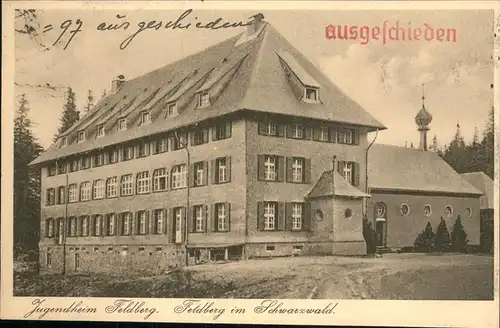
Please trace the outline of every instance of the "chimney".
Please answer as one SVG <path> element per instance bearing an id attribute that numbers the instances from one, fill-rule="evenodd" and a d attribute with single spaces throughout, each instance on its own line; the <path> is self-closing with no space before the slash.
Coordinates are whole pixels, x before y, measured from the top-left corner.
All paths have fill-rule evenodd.
<path id="1" fill-rule="evenodd" d="M 264 23 L 264 15 L 261 13 L 259 13 L 250 17 L 248 17 L 252 20 L 248 23 L 247 28 L 247 35 L 250 36 L 259 31 L 261 27 Z"/>
<path id="2" fill-rule="evenodd" d="M 119 75 L 112 80 L 111 91 L 113 93 L 117 91 L 122 85 L 125 81 L 125 77 L 123 75 Z"/>

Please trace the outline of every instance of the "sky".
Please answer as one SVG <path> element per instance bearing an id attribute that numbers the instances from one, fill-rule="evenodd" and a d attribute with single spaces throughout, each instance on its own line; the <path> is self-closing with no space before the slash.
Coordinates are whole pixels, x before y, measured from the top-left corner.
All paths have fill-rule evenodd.
<path id="1" fill-rule="evenodd" d="M 489 11 L 468 10 L 390 11 L 324 11 L 301 10 L 297 11 L 262 11 L 267 21 L 326 74 L 342 90 L 388 128 L 379 134 L 377 142 L 403 146 L 406 142 L 418 145 L 419 136 L 414 119 L 421 107 L 422 84 L 425 84 L 425 106 L 433 116 L 429 139 L 436 135 L 440 144 L 448 143 L 453 137 L 459 122 L 465 141 L 471 141 L 475 126 L 482 134 L 493 100 L 493 67 L 491 59 L 493 47 L 493 13 Z M 50 48 L 45 51 L 35 42 L 24 35 L 16 35 L 15 70 L 16 96 L 25 93 L 29 99 L 35 134 L 44 147 L 49 147 L 57 130 L 64 100 L 64 91 L 69 86 L 75 91 L 79 109 L 83 110 L 88 90 L 92 89 L 96 104 L 104 90 L 110 90 L 112 78 L 122 74 L 128 79 L 134 78 L 243 32 L 243 27 L 214 30 L 191 28 L 184 30 L 163 29 L 142 31 L 124 50 L 119 44 L 138 29 L 138 23 L 154 20 L 164 22 L 177 19 L 184 10 L 137 10 L 133 11 L 99 10 L 51 10 L 38 12 L 38 23 L 42 29 L 50 24 L 54 29 L 41 34 L 38 40 Z M 435 40 L 390 41 L 384 45 L 380 40 L 372 40 L 364 45 L 358 40 L 328 40 L 325 35 L 325 27 L 329 25 L 382 27 L 384 20 L 392 27 L 397 22 L 402 26 L 441 28 L 456 30 L 456 42 L 442 42 Z M 249 17 L 259 11 L 236 11 L 194 10 L 183 22 L 209 22 L 220 17 L 227 22 L 247 22 Z M 132 25 L 126 30 L 98 31 L 97 27 L 101 22 L 120 23 L 126 21 Z M 78 19 L 82 22 L 81 28 L 64 50 Z M 64 30 L 60 26 L 67 19 L 71 24 L 56 45 L 52 45 Z M 39 87 L 50 85 L 56 88 Z"/>

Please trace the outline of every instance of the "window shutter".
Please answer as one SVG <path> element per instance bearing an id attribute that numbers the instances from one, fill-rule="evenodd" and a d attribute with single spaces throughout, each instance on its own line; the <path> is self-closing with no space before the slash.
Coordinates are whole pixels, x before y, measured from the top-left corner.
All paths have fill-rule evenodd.
<path id="1" fill-rule="evenodd" d="M 340 175 L 344 176 L 344 170 L 343 172 L 344 166 L 344 161 L 337 161 L 337 170 L 340 174 Z"/>
<path id="2" fill-rule="evenodd" d="M 285 213 L 286 217 L 285 224 L 285 230 L 290 231 L 292 230 L 292 217 L 293 203 L 289 202 L 286 203 Z"/>
<path id="3" fill-rule="evenodd" d="M 264 229 L 264 202 L 260 201 L 257 204 L 257 211 L 258 215 L 257 220 L 257 227 L 259 231 L 263 231 Z"/>
<path id="4" fill-rule="evenodd" d="M 203 172 L 204 178 L 203 185 L 208 185 L 208 161 L 204 161 L 203 164 Z"/>
<path id="5" fill-rule="evenodd" d="M 305 126 L 304 129 L 304 133 L 305 139 L 311 140 L 312 138 L 312 128 L 307 126 Z"/>
<path id="6" fill-rule="evenodd" d="M 190 220 L 190 224 L 189 231 L 193 233 L 196 232 L 196 215 L 195 206 L 191 206 L 189 216 Z"/>
<path id="7" fill-rule="evenodd" d="M 312 128 L 313 130 L 313 140 L 317 141 L 321 138 L 319 138 L 320 131 L 319 131 L 321 127 L 314 127 Z"/>
<path id="8" fill-rule="evenodd" d="M 147 141 L 144 142 L 145 152 L 146 156 L 149 156 L 150 154 L 150 143 Z"/>
<path id="9" fill-rule="evenodd" d="M 208 207 L 207 205 L 203 205 L 202 207 L 203 223 L 203 231 L 206 233 L 208 230 Z"/>
<path id="10" fill-rule="evenodd" d="M 226 158 L 226 177 L 227 181 L 225 182 L 231 182 L 231 158 L 232 157 L 228 156 Z"/>
<path id="11" fill-rule="evenodd" d="M 288 138 L 292 138 L 293 134 L 293 125 L 291 124 L 287 124 L 286 127 L 286 137 Z"/>
<path id="12" fill-rule="evenodd" d="M 169 229 L 167 229 L 168 221 L 169 223 L 168 216 L 168 209 L 164 208 L 163 210 L 162 208 L 163 214 L 163 224 L 161 232 L 162 234 L 167 235 L 167 233 Z M 168 236 L 167 239 L 168 241 Z"/>
<path id="13" fill-rule="evenodd" d="M 277 127 L 277 135 L 280 137 L 284 137 L 285 135 L 285 125 L 283 124 L 278 124 Z"/>
<path id="14" fill-rule="evenodd" d="M 103 156 L 103 164 L 105 165 L 109 164 L 110 160 L 109 162 L 109 152 L 104 152 L 102 156 Z"/>
<path id="15" fill-rule="evenodd" d="M 278 206 L 277 219 L 277 230 L 281 231 L 285 230 L 286 217 L 285 216 L 285 203 L 283 202 L 279 202 L 277 208 Z"/>
<path id="16" fill-rule="evenodd" d="M 93 215 L 91 216 L 90 216 L 88 224 L 88 235 L 90 236 L 94 236 L 95 234 L 95 221 L 96 217 Z"/>
<path id="17" fill-rule="evenodd" d="M 175 144 L 175 137 L 173 136 L 172 136 L 168 137 L 168 139 L 169 149 L 174 150 L 176 149 Z"/>
<path id="18" fill-rule="evenodd" d="M 217 137 L 217 126 L 218 125 L 214 124 L 211 129 L 212 139 L 212 141 L 216 141 L 218 140 Z"/>
<path id="19" fill-rule="evenodd" d="M 262 120 L 258 122 L 258 134 L 261 135 L 266 135 L 266 122 Z"/>
<path id="20" fill-rule="evenodd" d="M 227 229 L 227 231 L 231 231 L 231 204 L 228 202 L 225 203 L 226 211 Z"/>
<path id="21" fill-rule="evenodd" d="M 285 157 L 281 156 L 278 156 L 278 160 L 277 175 L 277 181 L 282 182 L 284 181 L 286 167 L 285 166 Z"/>
<path id="22" fill-rule="evenodd" d="M 122 235 L 122 214 L 120 213 L 115 213 L 115 226 L 114 231 L 115 235 Z"/>
<path id="23" fill-rule="evenodd" d="M 173 209 L 169 208 L 167 209 L 166 210 L 166 215 L 165 234 L 166 232 L 168 242 L 173 243 L 174 241 L 175 229 L 174 225 L 175 221 L 173 217 Z"/>
<path id="24" fill-rule="evenodd" d="M 205 127 L 202 131 L 203 138 L 203 142 L 206 143 L 209 141 L 209 130 L 206 128 Z"/>
<path id="25" fill-rule="evenodd" d="M 225 137 L 227 138 L 231 138 L 232 134 L 232 123 L 231 121 L 227 121 L 226 124 L 226 133 Z"/>
<path id="26" fill-rule="evenodd" d="M 265 180 L 265 170 L 264 166 L 265 160 L 265 155 L 258 155 L 258 180 L 263 181 Z"/>
<path id="27" fill-rule="evenodd" d="M 359 186 L 360 184 L 360 168 L 359 163 L 355 162 L 353 164 L 354 168 L 353 181 L 353 183 L 354 186 Z"/>
<path id="28" fill-rule="evenodd" d="M 110 215 L 108 214 L 106 215 L 104 215 L 102 221 L 102 225 L 101 229 L 103 237 L 108 235 L 109 225 Z"/>
<path id="29" fill-rule="evenodd" d="M 304 160 L 304 183 L 308 184 L 311 183 L 311 159 L 307 158 L 305 159 Z"/>
<path id="30" fill-rule="evenodd" d="M 288 182 L 292 182 L 292 170 L 293 158 L 291 157 L 287 157 L 286 160 L 286 181 Z"/>
<path id="31" fill-rule="evenodd" d="M 205 215 L 206 225 L 206 232 L 210 232 L 215 231 L 214 226 L 214 222 L 213 224 L 214 218 L 214 204 L 210 204 L 209 207 L 207 204 L 205 207 L 206 211 Z"/>
<path id="32" fill-rule="evenodd" d="M 305 202 L 303 207 L 304 211 L 303 216 L 303 230 L 306 231 L 310 231 L 311 225 L 311 209 L 310 204 L 309 202 Z"/>
<path id="33" fill-rule="evenodd" d="M 211 180 L 212 184 L 216 184 L 217 183 L 216 176 L 216 160 L 211 160 L 211 176 Z"/>
<path id="34" fill-rule="evenodd" d="M 183 205 L 181 215 L 182 213 L 181 220 L 181 224 L 182 230 L 181 228 L 182 234 L 182 240 L 185 240 L 185 234 L 188 228 L 187 226 L 186 228 L 186 224 L 188 224 L 187 215 L 188 215 L 187 211 L 187 207 Z"/>
<path id="35" fill-rule="evenodd" d="M 196 172 L 195 171 L 195 164 L 190 164 L 188 175 L 189 175 L 189 187 L 194 187 L 195 185 Z"/>
<path id="36" fill-rule="evenodd" d="M 330 141 L 336 143 L 337 141 L 337 129 L 334 127 L 330 127 L 329 132 L 329 137 Z"/>
<path id="37" fill-rule="evenodd" d="M 155 140 L 153 140 L 150 142 L 151 154 L 153 155 L 157 153 L 157 142 L 159 141 Z"/>
<path id="38" fill-rule="evenodd" d="M 211 204 L 211 220 L 212 218 L 211 226 L 213 230 L 214 231 L 218 231 L 218 225 L 217 208 L 216 204 Z"/>
<path id="39" fill-rule="evenodd" d="M 191 132 L 187 132 L 189 137 L 189 141 L 191 146 L 195 146 L 196 145 L 195 140 L 195 133 L 196 135 L 195 131 Z"/>
<path id="40" fill-rule="evenodd" d="M 360 134 L 360 130 L 358 129 L 354 129 L 353 132 L 354 135 L 353 136 L 354 140 L 353 141 L 355 145 L 359 145 L 360 139 L 359 140 Z"/>
<path id="41" fill-rule="evenodd" d="M 150 212 L 151 211 L 147 210 L 145 212 L 145 234 L 149 234 L 151 230 L 150 227 Z"/>

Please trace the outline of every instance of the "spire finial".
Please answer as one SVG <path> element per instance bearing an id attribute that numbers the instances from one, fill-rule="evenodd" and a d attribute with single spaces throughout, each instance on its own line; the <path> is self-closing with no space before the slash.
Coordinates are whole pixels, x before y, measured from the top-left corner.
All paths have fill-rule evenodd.
<path id="1" fill-rule="evenodd" d="M 425 88 L 424 90 L 425 84 L 422 84 L 422 99 L 421 97 L 422 101 L 422 106 L 426 105 L 424 104 L 425 100 Z"/>

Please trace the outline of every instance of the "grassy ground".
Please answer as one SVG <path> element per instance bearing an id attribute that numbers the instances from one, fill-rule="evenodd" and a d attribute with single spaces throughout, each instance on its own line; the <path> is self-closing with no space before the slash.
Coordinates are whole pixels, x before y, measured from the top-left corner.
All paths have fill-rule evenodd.
<path id="1" fill-rule="evenodd" d="M 219 264 L 207 264 L 189 267 L 184 270 L 157 276 L 114 276 L 102 274 L 83 274 L 72 276 L 38 276 L 27 272 L 15 274 L 15 296 L 66 296 L 99 297 L 212 298 L 306 298 L 312 296 L 316 298 L 351 299 L 433 299 L 437 300 L 458 299 L 493 299 L 493 256 L 465 255 L 386 254 L 383 258 L 309 257 L 259 259 Z"/>

